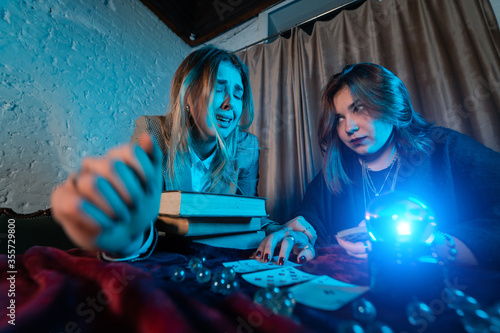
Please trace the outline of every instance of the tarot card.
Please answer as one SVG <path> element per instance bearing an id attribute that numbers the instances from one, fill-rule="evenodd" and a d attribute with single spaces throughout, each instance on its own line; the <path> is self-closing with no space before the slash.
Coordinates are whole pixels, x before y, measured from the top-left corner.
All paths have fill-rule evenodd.
<path id="1" fill-rule="evenodd" d="M 294 295 L 296 302 L 300 303 L 304 305 L 323 310 L 327 310 L 331 311 L 336 310 L 358 297 L 370 289 L 369 287 L 350 284 L 340 281 L 339 281 L 325 275 L 298 285 L 294 286 L 289 289 Z"/>
<path id="2" fill-rule="evenodd" d="M 274 286 L 278 287 L 287 285 L 294 284 L 306 281 L 313 279 L 317 277 L 317 275 L 315 275 L 303 272 L 293 267 L 287 267 L 277 266 L 281 268 L 279 268 L 263 271 L 245 274 L 241 275 L 243 279 L 252 284 L 260 287 L 264 287 Z"/>

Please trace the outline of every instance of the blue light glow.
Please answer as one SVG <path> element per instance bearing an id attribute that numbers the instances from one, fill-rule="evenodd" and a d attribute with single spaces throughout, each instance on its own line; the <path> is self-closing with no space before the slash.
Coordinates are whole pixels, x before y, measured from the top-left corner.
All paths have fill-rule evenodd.
<path id="1" fill-rule="evenodd" d="M 489 316 L 485 311 L 481 310 L 476 310 L 476 312 L 475 312 L 478 317 L 485 319 L 489 319 Z"/>
<path id="2" fill-rule="evenodd" d="M 397 226 L 398 234 L 401 235 L 411 235 L 411 228 L 410 223 L 406 222 L 399 222 Z"/>
<path id="3" fill-rule="evenodd" d="M 427 209 L 429 208 L 423 203 L 423 202 L 418 199 L 413 197 L 412 197 L 407 198 L 411 201 L 412 201 L 420 205 L 422 208 Z"/>
<path id="4" fill-rule="evenodd" d="M 437 264 L 438 262 L 439 261 L 435 258 L 431 256 L 422 256 L 418 258 L 418 261 L 424 263 Z"/>
<path id="5" fill-rule="evenodd" d="M 430 244 L 434 241 L 435 237 L 433 232 L 429 237 L 425 242 L 425 243 Z"/>
<path id="6" fill-rule="evenodd" d="M 366 225 L 372 241 L 391 243 L 418 243 L 426 245 L 432 244 L 434 239 L 433 233 L 437 226 L 433 215 L 431 209 L 413 196 L 397 192 L 386 194 L 378 198 L 371 203 L 366 212 L 365 217 Z"/>

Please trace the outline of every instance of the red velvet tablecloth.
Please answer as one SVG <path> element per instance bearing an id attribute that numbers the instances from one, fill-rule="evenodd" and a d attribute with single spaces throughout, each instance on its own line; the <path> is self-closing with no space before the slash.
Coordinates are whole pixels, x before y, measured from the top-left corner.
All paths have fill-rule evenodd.
<path id="1" fill-rule="evenodd" d="M 341 321 L 353 319 L 349 304 L 336 311 L 321 311 L 297 304 L 292 318 L 276 315 L 252 301 L 253 295 L 258 288 L 247 283 L 240 276 L 241 290 L 226 297 L 210 292 L 208 284 L 199 284 L 189 271 L 184 282 L 179 283 L 171 280 L 172 271 L 179 266 L 186 267 L 190 258 L 204 256 L 207 260 L 206 265 L 210 268 L 219 268 L 222 262 L 248 258 L 249 252 L 214 248 L 197 245 L 179 253 L 159 250 L 146 260 L 132 263 L 110 263 L 101 261 L 92 253 L 76 250 L 63 251 L 48 247 L 33 247 L 24 254 L 16 257 L 15 274 L 7 265 L 7 256 L 1 256 L 0 267 L 0 307 L 5 314 L 0 317 L 0 332 L 166 332 L 324 332 L 335 331 Z M 325 274 L 339 280 L 360 285 L 369 285 L 368 265 L 366 261 L 349 257 L 337 245 L 320 249 L 317 258 L 301 267 L 304 271 L 319 275 Z M 394 331 L 417 332 L 418 328 L 412 328 L 401 313 L 385 305 L 379 309 L 380 319 L 393 326 Z M 443 311 L 433 323 L 429 323 L 426 332 L 440 332 L 444 324 L 460 331 L 461 325 L 454 313 Z M 479 272 L 476 276 L 489 277 L 486 283 L 494 284 L 500 275 L 496 272 Z M 484 284 L 478 289 L 489 302 L 493 302 L 494 298 Z M 470 283 L 464 279 L 459 283 Z M 11 305 L 15 301 L 15 310 Z"/>

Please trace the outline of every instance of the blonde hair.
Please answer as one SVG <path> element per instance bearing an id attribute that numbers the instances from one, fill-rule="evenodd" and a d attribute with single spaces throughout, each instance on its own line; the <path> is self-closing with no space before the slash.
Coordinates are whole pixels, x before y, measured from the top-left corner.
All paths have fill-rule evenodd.
<path id="1" fill-rule="evenodd" d="M 172 81 L 170 95 L 170 112 L 173 120 L 170 131 L 164 131 L 167 144 L 167 162 L 165 178 L 172 188 L 177 188 L 179 176 L 175 171 L 176 166 L 185 162 L 185 156 L 189 151 L 189 147 L 192 146 L 193 134 L 192 129 L 196 126 L 196 119 L 207 116 L 215 124 L 215 110 L 209 109 L 213 98 L 218 68 L 221 62 L 228 62 L 236 68 L 240 74 L 243 83 L 242 112 L 240 122 L 232 133 L 224 138 L 216 131 L 216 154 L 207 175 L 212 181 L 209 191 L 213 189 L 217 183 L 223 179 L 236 184 L 235 180 L 230 178 L 234 170 L 239 134 L 239 130 L 248 128 L 253 121 L 254 113 L 252 95 L 247 68 L 235 54 L 212 46 L 206 46 L 190 54 L 181 64 L 175 73 Z M 188 101 L 192 103 L 187 111 Z"/>

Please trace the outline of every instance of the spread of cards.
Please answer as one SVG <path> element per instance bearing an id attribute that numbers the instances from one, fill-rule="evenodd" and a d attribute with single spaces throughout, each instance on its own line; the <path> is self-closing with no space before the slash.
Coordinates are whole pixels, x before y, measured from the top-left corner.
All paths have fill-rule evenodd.
<path id="1" fill-rule="evenodd" d="M 325 310 L 336 310 L 367 291 L 368 287 L 354 285 L 339 281 L 325 275 L 320 276 L 306 273 L 296 268 L 299 264 L 293 263 L 288 261 L 282 266 L 276 264 L 276 257 L 272 261 L 265 263 L 252 259 L 222 263 L 226 267 L 232 267 L 237 273 L 241 273 L 243 279 L 252 284 L 263 288 L 271 286 L 281 287 L 294 284 L 294 286 L 288 289 L 294 294 L 296 302 L 315 308 Z"/>

